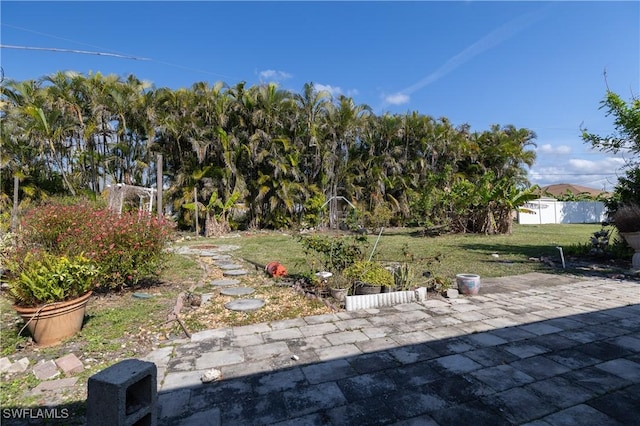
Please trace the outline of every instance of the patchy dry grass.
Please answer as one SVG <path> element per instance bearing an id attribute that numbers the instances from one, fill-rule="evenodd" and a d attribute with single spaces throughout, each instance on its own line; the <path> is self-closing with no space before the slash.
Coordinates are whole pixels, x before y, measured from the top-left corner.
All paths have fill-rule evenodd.
<path id="1" fill-rule="evenodd" d="M 261 285 L 251 285 L 257 292 L 247 297 L 265 300 L 265 305 L 257 311 L 243 312 L 234 311 L 224 308 L 225 303 L 238 298 L 221 295 L 214 296 L 208 304 L 187 310 L 183 316 L 187 328 L 194 331 L 206 329 L 233 326 L 238 326 L 279 320 L 296 318 L 304 316 L 328 313 L 333 311 L 320 300 L 316 299 L 311 300 L 298 293 L 288 286 L 265 283 Z"/>
<path id="2" fill-rule="evenodd" d="M 182 312 L 182 317 L 187 329 L 191 332 L 207 329 L 242 325 L 296 318 L 303 316 L 320 314 L 332 312 L 331 308 L 317 298 L 306 297 L 301 291 L 296 290 L 292 280 L 276 280 L 266 277 L 261 270 L 246 276 L 242 276 L 242 286 L 254 288 L 255 293 L 243 297 L 261 299 L 265 301 L 265 305 L 256 311 L 242 312 L 226 309 L 223 305 L 238 298 L 220 294 L 220 288 L 213 288 L 208 283 L 213 280 L 222 278 L 222 271 L 214 266 L 210 258 L 201 257 L 197 260 L 206 272 L 197 288 L 193 289 L 193 294 L 199 296 L 206 293 L 213 294 L 209 302 L 200 306 L 184 306 Z M 323 289 L 317 288 L 318 293 Z"/>

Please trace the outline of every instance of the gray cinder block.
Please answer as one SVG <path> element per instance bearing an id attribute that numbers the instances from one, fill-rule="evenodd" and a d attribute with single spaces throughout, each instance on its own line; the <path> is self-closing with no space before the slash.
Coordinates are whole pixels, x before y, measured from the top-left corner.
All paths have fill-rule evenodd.
<path id="1" fill-rule="evenodd" d="M 157 426 L 157 371 L 155 363 L 132 359 L 128 359 L 120 362 L 97 373 L 89 378 L 88 383 L 87 414 L 87 426 Z"/>

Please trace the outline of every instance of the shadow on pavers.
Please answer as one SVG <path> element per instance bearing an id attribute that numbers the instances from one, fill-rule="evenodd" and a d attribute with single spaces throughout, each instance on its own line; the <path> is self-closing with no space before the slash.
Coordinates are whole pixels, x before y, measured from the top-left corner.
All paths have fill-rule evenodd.
<path id="1" fill-rule="evenodd" d="M 376 342 L 381 349 L 371 352 L 321 361 L 312 349 L 303 350 L 306 339 L 292 339 L 285 342 L 299 360 L 274 358 L 268 360 L 271 370 L 263 373 L 227 375 L 217 382 L 176 388 L 158 393 L 159 425 L 260 425 L 269 424 L 292 425 L 378 425 L 399 423 L 429 425 L 499 425 L 522 424 L 541 419 L 551 424 L 572 419 L 580 422 L 588 419 L 594 424 L 634 424 L 640 399 L 640 303 L 623 307 L 578 314 L 481 332 L 470 333 L 413 344 L 399 345 L 390 339 L 381 338 Z M 86 407 L 84 401 L 53 406 L 1 407 L 2 425 L 83 425 Z M 163 417 L 163 407 L 173 406 L 174 417 Z M 58 418 L 44 418 L 41 408 Z"/>
<path id="2" fill-rule="evenodd" d="M 513 326 L 401 346 L 390 340 L 384 349 L 320 362 L 313 350 L 299 351 L 305 339 L 291 339 L 286 342 L 291 351 L 299 357 L 298 361 L 276 358 L 268 360 L 273 369 L 265 373 L 227 375 L 221 381 L 189 387 L 180 387 L 159 393 L 159 406 L 171 407 L 174 417 L 164 417 L 161 409 L 159 425 L 215 425 L 273 424 L 288 425 L 343 425 L 392 424 L 403 421 L 424 425 L 497 425 L 522 424 L 544 418 L 552 425 L 556 419 L 590 419 L 599 424 L 633 424 L 640 401 L 640 304 L 574 315 Z M 385 343 L 383 338 L 377 342 L 382 347 Z"/>

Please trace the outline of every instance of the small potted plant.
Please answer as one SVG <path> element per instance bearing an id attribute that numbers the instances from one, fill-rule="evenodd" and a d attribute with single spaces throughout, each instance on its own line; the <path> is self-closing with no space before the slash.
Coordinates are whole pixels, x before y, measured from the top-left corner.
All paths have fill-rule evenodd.
<path id="1" fill-rule="evenodd" d="M 329 278 L 328 283 L 330 292 L 333 297 L 340 302 L 344 301 L 347 295 L 353 284 L 349 278 L 342 274 L 338 273 Z"/>
<path id="2" fill-rule="evenodd" d="M 635 269 L 640 269 L 640 205 L 634 204 L 623 204 L 613 213 L 612 217 L 613 223 L 619 233 L 631 247 L 635 252 L 632 259 L 632 267 Z"/>
<path id="3" fill-rule="evenodd" d="M 414 277 L 414 272 L 412 267 L 408 262 L 403 262 L 393 268 L 393 272 L 394 280 L 395 290 L 402 291 L 411 290 Z"/>
<path id="4" fill-rule="evenodd" d="M 355 286 L 355 294 L 374 294 L 382 292 L 382 287 L 393 287 L 394 283 L 394 278 L 393 274 L 379 263 L 370 261 L 357 261 L 344 270 L 345 277 L 351 279 Z"/>
<path id="5" fill-rule="evenodd" d="M 52 255 L 45 252 L 29 253 L 22 259 L 11 263 L 8 275 L 9 293 L 15 303 L 13 307 L 23 319 L 35 342 L 41 346 L 51 346 L 74 334 L 82 328 L 86 306 L 98 274 L 97 268 L 84 256 L 69 257 Z"/>

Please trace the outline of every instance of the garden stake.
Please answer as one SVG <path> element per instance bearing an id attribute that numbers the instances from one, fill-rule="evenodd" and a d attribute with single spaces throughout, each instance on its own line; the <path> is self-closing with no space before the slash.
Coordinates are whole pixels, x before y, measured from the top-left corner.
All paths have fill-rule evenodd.
<path id="1" fill-rule="evenodd" d="M 381 237 L 381 235 L 384 229 L 384 227 L 383 226 L 380 230 L 379 234 L 377 238 L 371 253 L 368 260 L 371 261 L 372 258 L 378 243 Z"/>
<path id="2" fill-rule="evenodd" d="M 563 251 L 562 247 L 559 246 L 555 247 L 559 250 L 561 258 L 563 270 L 564 269 L 566 268 L 565 263 L 564 254 L 563 256 Z"/>

